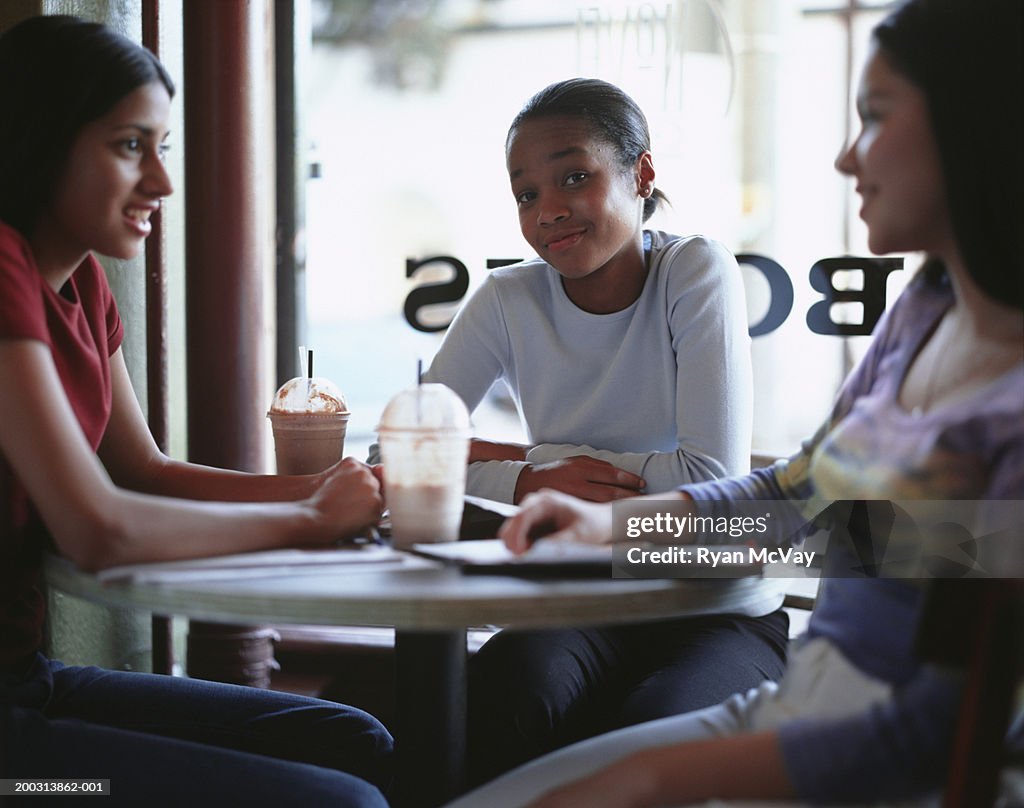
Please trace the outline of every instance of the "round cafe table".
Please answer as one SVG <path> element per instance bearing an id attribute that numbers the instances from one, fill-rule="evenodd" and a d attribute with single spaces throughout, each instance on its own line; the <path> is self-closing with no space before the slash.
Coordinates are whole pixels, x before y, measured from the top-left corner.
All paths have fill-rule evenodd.
<path id="1" fill-rule="evenodd" d="M 142 582 L 130 580 L 101 581 L 96 575 L 82 572 L 66 560 L 54 557 L 47 560 L 46 575 L 50 588 L 111 607 L 135 609 L 217 622 L 384 626 L 396 629 L 396 728 L 397 775 L 395 805 L 422 808 L 439 805 L 461 792 L 464 771 L 466 696 L 466 632 L 468 627 L 489 625 L 505 627 L 536 628 L 613 623 L 741 610 L 765 600 L 759 578 L 701 580 L 537 579 L 499 575 L 468 575 L 442 563 L 407 555 L 399 561 L 326 568 L 321 571 L 267 570 L 257 577 Z"/>

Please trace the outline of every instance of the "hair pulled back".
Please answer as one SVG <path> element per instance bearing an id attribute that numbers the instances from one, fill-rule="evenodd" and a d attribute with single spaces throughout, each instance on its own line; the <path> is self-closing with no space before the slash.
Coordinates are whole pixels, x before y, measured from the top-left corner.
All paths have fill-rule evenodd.
<path id="1" fill-rule="evenodd" d="M 645 115 L 633 99 L 619 88 L 605 81 L 589 78 L 573 78 L 552 84 L 534 95 L 524 106 L 511 122 L 506 141 L 506 151 L 518 127 L 525 121 L 553 117 L 569 117 L 583 120 L 594 135 L 616 149 L 623 167 L 633 167 L 642 153 L 650 150 L 650 133 Z M 647 220 L 667 198 L 660 190 L 656 189 L 644 200 L 643 221 Z"/>

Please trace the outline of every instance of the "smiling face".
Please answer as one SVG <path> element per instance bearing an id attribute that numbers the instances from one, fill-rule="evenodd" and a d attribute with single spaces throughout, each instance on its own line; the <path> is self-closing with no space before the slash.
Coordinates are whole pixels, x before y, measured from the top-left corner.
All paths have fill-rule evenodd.
<path id="1" fill-rule="evenodd" d="M 939 155 L 933 134 L 926 99 L 920 89 L 892 67 L 882 51 L 875 49 L 867 62 L 861 80 L 857 103 L 862 125 L 857 138 L 835 162 L 838 170 L 856 180 L 856 191 L 863 197 L 860 215 L 868 227 L 870 249 L 878 254 L 899 251 L 921 251 L 938 255 L 949 252 L 953 239 L 951 221 Z"/>
<path id="2" fill-rule="evenodd" d="M 104 116 L 87 124 L 80 130 L 71 147 L 50 203 L 39 217 L 30 240 L 42 270 L 59 273 L 75 268 L 89 250 L 120 259 L 134 258 L 151 229 L 150 217 L 159 207 L 161 198 L 174 192 L 163 161 L 170 111 L 170 98 L 164 86 L 157 82 L 141 86 L 126 96 Z"/>
<path id="3" fill-rule="evenodd" d="M 583 284 L 620 283 L 625 277 L 644 276 L 642 237 L 643 203 L 654 183 L 654 171 L 649 152 L 642 154 L 635 166 L 623 166 L 614 146 L 594 137 L 585 122 L 571 117 L 544 117 L 522 121 L 509 139 L 507 161 L 511 187 L 517 205 L 521 230 L 531 247 L 563 276 L 565 289 L 573 298 L 573 290 Z"/>

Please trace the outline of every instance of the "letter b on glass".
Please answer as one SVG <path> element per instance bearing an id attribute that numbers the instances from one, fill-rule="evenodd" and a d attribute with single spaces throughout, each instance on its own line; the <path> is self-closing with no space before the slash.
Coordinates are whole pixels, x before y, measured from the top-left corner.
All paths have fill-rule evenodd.
<path id="1" fill-rule="evenodd" d="M 823 294 L 824 299 L 811 306 L 806 317 L 809 329 L 817 334 L 851 336 L 871 334 L 886 307 L 886 281 L 890 274 L 903 268 L 903 258 L 874 258 L 849 256 L 845 257 L 822 259 L 812 266 L 809 277 L 812 288 Z M 832 306 L 837 303 L 861 304 L 863 315 L 860 323 L 836 322 L 832 316 Z M 863 279 L 862 289 L 843 289 L 835 287 L 836 273 L 859 271 Z"/>

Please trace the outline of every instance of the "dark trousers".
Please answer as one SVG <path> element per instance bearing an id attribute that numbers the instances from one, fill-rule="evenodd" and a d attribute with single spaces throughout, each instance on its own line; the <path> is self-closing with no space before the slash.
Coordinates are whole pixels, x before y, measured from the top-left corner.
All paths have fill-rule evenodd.
<path id="1" fill-rule="evenodd" d="M 110 779 L 111 793 L 104 805 L 314 805 L 386 807 L 381 791 L 390 785 L 392 740 L 387 730 L 369 715 L 350 707 L 309 698 L 245 687 L 148 674 L 115 672 L 93 667 L 67 667 L 39 656 L 26 674 L 0 673 L 0 777 L 23 779 Z"/>
<path id="2" fill-rule="evenodd" d="M 491 638 L 469 662 L 468 749 L 469 786 L 476 786 L 520 764 L 565 745 L 614 729 L 714 705 L 767 679 L 777 680 L 783 674 L 788 638 L 788 616 L 781 610 L 760 618 L 722 615 L 580 629 L 540 631 L 503 631 Z"/>

